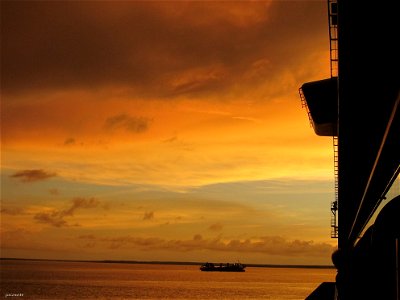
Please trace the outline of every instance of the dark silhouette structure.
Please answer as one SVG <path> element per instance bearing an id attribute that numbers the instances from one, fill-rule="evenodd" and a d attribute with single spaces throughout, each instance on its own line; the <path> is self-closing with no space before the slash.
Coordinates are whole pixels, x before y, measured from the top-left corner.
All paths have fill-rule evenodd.
<path id="1" fill-rule="evenodd" d="M 225 264 L 219 263 L 221 264 L 208 263 L 208 262 L 204 264 L 200 267 L 201 272 L 202 271 L 211 272 L 215 271 L 224 272 L 245 272 L 246 265 L 239 263 L 229 263 Z"/>
<path id="2" fill-rule="evenodd" d="M 335 149 L 335 183 L 336 199 L 331 204 L 333 237 L 338 238 L 338 249 L 331 257 L 338 271 L 336 281 L 335 297 L 340 300 L 353 299 L 372 299 L 399 300 L 399 258 L 400 196 L 396 195 L 388 197 L 388 192 L 399 177 L 400 168 L 400 50 L 398 43 L 400 32 L 397 3 L 389 0 L 365 2 L 342 0 L 328 0 L 328 11 L 331 60 L 331 78 L 302 85 L 300 94 L 317 135 L 333 136 Z M 377 209 L 383 206 L 379 213 Z"/>
<path id="3" fill-rule="evenodd" d="M 323 282 L 305 299 L 308 300 L 318 300 L 322 299 L 327 300 L 334 300 L 335 294 L 335 284 L 331 282 Z"/>

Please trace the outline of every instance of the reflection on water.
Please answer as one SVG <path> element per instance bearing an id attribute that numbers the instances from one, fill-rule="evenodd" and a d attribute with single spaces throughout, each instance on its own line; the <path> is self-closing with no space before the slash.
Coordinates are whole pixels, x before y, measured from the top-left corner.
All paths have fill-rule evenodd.
<path id="1" fill-rule="evenodd" d="M 206 272 L 200 272 L 199 266 L 187 265 L 126 264 L 77 262 L 31 261 L 21 261 L 1 260 L 1 298 L 14 293 L 13 299 L 175 299 L 303 299 L 308 295 L 323 281 L 333 281 L 336 273 L 335 269 L 272 268 L 262 268 L 248 267 L 244 273 Z"/>

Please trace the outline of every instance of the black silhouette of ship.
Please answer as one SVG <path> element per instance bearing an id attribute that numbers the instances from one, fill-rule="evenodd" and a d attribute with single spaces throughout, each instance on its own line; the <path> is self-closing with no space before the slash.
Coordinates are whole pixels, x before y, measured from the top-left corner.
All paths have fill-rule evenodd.
<path id="1" fill-rule="evenodd" d="M 400 300 L 399 276 L 400 200 L 400 58 L 400 49 L 399 45 L 400 27 L 397 2 L 389 0 L 373 1 L 328 0 L 328 8 L 331 78 L 305 83 L 300 89 L 300 96 L 316 135 L 333 137 L 335 187 L 335 197 L 331 204 L 331 237 L 338 239 L 338 250 L 333 253 L 332 260 L 337 269 L 336 281 L 331 283 L 323 283 L 305 299 L 375 299 Z"/>
<path id="2" fill-rule="evenodd" d="M 203 264 L 200 268 L 201 271 L 205 271 L 209 272 L 210 271 L 229 272 L 245 272 L 246 265 L 239 263 L 229 263 L 223 264 L 221 263 L 217 264 L 206 262 L 208 263 Z"/>

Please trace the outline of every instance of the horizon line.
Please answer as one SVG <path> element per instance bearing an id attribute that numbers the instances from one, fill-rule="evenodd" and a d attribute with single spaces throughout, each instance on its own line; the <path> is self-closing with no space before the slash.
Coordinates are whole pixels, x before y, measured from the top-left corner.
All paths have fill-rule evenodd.
<path id="1" fill-rule="evenodd" d="M 44 261 L 67 262 L 77 262 L 100 263 L 111 263 L 134 264 L 153 264 L 176 265 L 201 265 L 205 262 L 183 261 L 152 261 L 130 260 L 90 260 L 68 259 L 56 259 L 34 258 L 26 258 L 4 257 L 0 257 L 0 261 L 7 260 L 33 261 Z M 254 267 L 277 268 L 336 268 L 332 265 L 314 265 L 292 264 L 273 264 L 255 263 L 251 263 L 247 264 L 245 263 L 241 263 L 249 267 Z"/>

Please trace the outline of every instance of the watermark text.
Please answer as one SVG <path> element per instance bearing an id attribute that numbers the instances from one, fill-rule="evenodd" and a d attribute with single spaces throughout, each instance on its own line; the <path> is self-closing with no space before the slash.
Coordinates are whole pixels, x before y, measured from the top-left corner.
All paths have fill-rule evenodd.
<path id="1" fill-rule="evenodd" d="M 22 293 L 6 293 L 5 296 L 5 298 L 12 297 L 22 297 L 25 295 Z"/>

